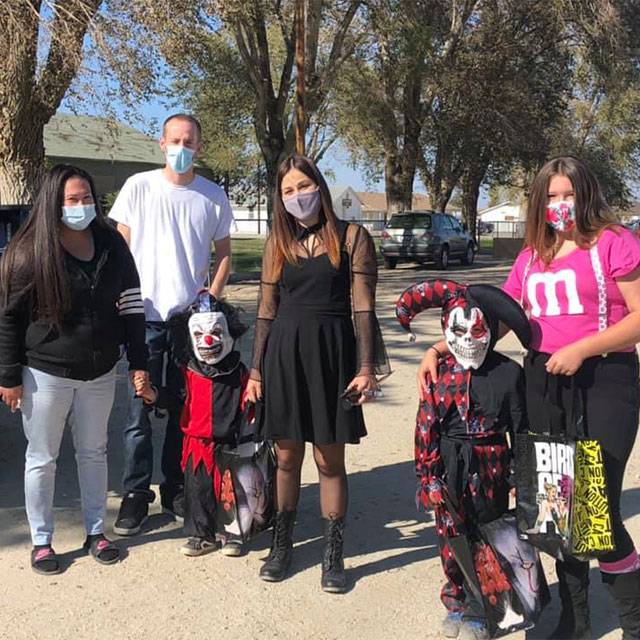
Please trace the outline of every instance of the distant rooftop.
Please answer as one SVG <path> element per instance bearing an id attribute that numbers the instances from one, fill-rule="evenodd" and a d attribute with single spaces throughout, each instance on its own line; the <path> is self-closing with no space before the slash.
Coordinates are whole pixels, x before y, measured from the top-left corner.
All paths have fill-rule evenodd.
<path id="1" fill-rule="evenodd" d="M 386 194 L 383 192 L 356 192 L 363 205 L 363 211 L 386 211 L 387 205 Z M 412 210 L 427 210 L 431 209 L 431 205 L 429 197 L 423 194 L 413 194 L 412 201 Z"/>
<path id="2" fill-rule="evenodd" d="M 111 120 L 90 116 L 81 116 L 70 114 L 55 114 L 44 128 L 44 137 L 45 155 L 49 157 L 66 158 L 78 158 L 94 160 L 164 165 L 164 159 L 156 140 L 134 128 Z"/>

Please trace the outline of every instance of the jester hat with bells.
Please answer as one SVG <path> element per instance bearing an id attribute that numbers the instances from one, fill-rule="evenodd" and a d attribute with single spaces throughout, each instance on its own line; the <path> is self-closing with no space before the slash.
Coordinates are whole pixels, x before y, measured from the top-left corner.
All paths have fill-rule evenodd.
<path id="1" fill-rule="evenodd" d="M 488 353 L 493 350 L 498 338 L 500 322 L 513 330 L 523 346 L 527 348 L 531 340 L 531 327 L 528 319 L 519 304 L 499 288 L 486 284 L 464 285 L 448 280 L 429 280 L 412 286 L 405 290 L 398 299 L 396 307 L 396 315 L 399 322 L 408 333 L 411 341 L 415 340 L 415 336 L 411 330 L 411 322 L 418 313 L 429 308 L 442 308 L 441 322 L 446 341 L 453 357 L 465 369 L 480 368 Z"/>

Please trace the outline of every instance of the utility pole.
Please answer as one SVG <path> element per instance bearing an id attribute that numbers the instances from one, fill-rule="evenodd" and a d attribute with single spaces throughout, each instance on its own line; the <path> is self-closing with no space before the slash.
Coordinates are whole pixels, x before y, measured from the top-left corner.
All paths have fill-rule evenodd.
<path id="1" fill-rule="evenodd" d="M 304 106 L 305 82 L 305 5 L 304 0 L 296 0 L 295 15 L 296 51 L 297 80 L 296 91 L 296 152 L 302 155 L 305 155 L 305 110 Z"/>

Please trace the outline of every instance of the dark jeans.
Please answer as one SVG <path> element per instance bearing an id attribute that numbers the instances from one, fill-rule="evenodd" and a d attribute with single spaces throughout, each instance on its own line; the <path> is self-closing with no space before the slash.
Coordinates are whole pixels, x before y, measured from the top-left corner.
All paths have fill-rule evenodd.
<path id="1" fill-rule="evenodd" d="M 150 418 L 153 407 L 145 404 L 131 392 L 127 421 L 123 433 L 124 455 L 124 465 L 123 486 L 124 492 L 149 491 L 151 482 L 153 466 L 152 432 Z M 148 367 L 152 384 L 159 388 L 166 385 L 172 395 L 178 395 L 184 384 L 184 375 L 173 359 L 171 334 L 166 323 L 160 322 L 147 322 L 146 331 L 146 341 L 149 351 Z M 181 492 L 184 481 L 181 465 L 183 435 L 180 426 L 181 410 L 168 411 L 168 417 L 162 454 L 161 468 L 165 480 L 160 486 L 161 495 L 171 502 L 176 493 Z M 165 367 L 165 353 L 167 357 Z"/>

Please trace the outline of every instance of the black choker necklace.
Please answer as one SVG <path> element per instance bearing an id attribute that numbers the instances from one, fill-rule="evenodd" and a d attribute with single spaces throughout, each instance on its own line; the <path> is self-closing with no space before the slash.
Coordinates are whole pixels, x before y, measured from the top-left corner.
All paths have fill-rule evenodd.
<path id="1" fill-rule="evenodd" d="M 297 235 L 298 241 L 302 241 L 308 237 L 308 236 L 313 234 L 320 230 L 325 225 L 325 221 L 320 221 L 309 227 L 303 227 L 300 223 Z"/>

